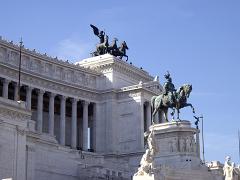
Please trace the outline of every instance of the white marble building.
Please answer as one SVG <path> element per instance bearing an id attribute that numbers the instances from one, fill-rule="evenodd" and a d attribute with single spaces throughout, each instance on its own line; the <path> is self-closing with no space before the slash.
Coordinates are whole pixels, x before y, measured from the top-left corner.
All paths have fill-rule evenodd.
<path id="1" fill-rule="evenodd" d="M 161 92 L 161 85 L 149 73 L 126 62 L 110 55 L 105 55 L 86 59 L 75 64 L 49 57 L 45 54 L 40 54 L 35 51 L 23 48 L 22 55 L 22 65 L 20 97 L 21 103 L 17 102 L 18 98 L 18 84 L 19 46 L 0 38 L 0 179 L 9 178 L 16 180 L 50 180 L 105 179 L 130 179 L 137 167 L 144 150 L 144 133 L 151 124 L 151 112 L 150 99 Z"/>

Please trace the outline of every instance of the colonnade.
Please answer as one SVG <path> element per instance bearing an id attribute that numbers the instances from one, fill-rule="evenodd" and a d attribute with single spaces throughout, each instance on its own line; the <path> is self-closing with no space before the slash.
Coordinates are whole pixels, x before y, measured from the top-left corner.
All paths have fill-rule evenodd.
<path id="1" fill-rule="evenodd" d="M 69 97 L 51 92 L 46 92 L 42 89 L 36 88 L 30 86 L 26 86 L 26 107 L 28 110 L 32 110 L 32 93 L 34 89 L 37 94 L 37 106 L 36 131 L 39 133 L 43 133 L 43 107 L 44 103 L 43 102 L 44 94 L 47 94 L 49 98 L 48 111 L 48 131 L 49 135 L 54 136 L 54 130 L 55 126 L 54 121 L 55 111 L 54 113 L 55 107 L 55 98 L 56 96 L 60 97 L 60 125 L 59 142 L 61 145 L 65 145 L 66 135 L 66 100 L 69 99 L 71 100 L 71 105 L 72 109 L 71 116 L 71 148 L 76 149 L 77 147 L 77 119 L 78 117 L 77 112 L 78 102 L 80 101 L 83 109 L 82 120 L 82 148 L 84 151 L 88 151 L 89 135 L 88 129 L 89 125 L 89 118 L 88 114 L 90 102 L 85 100 L 81 100 L 73 97 Z M 9 94 L 9 85 L 10 83 L 14 84 L 14 100 L 18 100 L 18 86 L 16 82 L 13 82 L 7 79 L 2 79 L 2 98 L 8 98 Z M 94 106 L 97 104 L 91 102 Z"/>

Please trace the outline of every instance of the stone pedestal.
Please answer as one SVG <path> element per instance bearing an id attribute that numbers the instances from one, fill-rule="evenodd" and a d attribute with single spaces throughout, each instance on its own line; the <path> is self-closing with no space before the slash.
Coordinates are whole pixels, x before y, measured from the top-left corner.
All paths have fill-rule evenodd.
<path id="1" fill-rule="evenodd" d="M 191 127 L 191 123 L 188 121 L 174 121 L 176 122 L 171 122 L 159 124 L 149 127 L 154 130 L 155 137 L 157 146 L 159 150 L 155 158 L 155 165 L 158 166 L 163 164 L 176 168 L 182 167 L 186 168 L 190 168 L 195 167 L 202 163 L 197 153 L 197 149 L 199 149 L 199 145 L 196 142 L 196 134 L 199 130 Z"/>
<path id="2" fill-rule="evenodd" d="M 149 129 L 154 132 L 154 143 L 156 147 L 157 151 L 153 159 L 152 164 L 152 168 L 151 172 L 146 175 L 140 176 L 134 176 L 133 180 L 149 179 L 154 180 L 216 180 L 220 178 L 213 173 L 209 172 L 207 166 L 203 165 L 199 156 L 199 140 L 196 139 L 199 130 L 195 128 L 191 127 L 191 123 L 188 121 L 177 121 L 175 122 L 171 122 L 159 124 L 152 125 Z"/>
<path id="3" fill-rule="evenodd" d="M 154 178 L 154 175 L 146 175 L 142 176 L 135 176 L 134 175 L 133 180 L 156 180 L 156 178 Z"/>

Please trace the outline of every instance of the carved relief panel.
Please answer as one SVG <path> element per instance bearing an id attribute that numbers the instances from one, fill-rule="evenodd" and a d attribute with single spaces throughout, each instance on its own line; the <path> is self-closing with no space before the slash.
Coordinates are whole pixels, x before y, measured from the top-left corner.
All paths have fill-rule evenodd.
<path id="1" fill-rule="evenodd" d="M 0 47 L 0 61 L 5 61 L 7 56 L 7 49 L 2 47 Z"/>
<path id="2" fill-rule="evenodd" d="M 14 65 L 17 65 L 19 62 L 19 54 L 17 52 L 13 51 L 11 51 L 9 57 L 9 62 Z"/>
<path id="3" fill-rule="evenodd" d="M 46 63 L 45 66 L 45 73 L 51 76 L 52 76 L 54 72 L 53 65 L 49 63 Z"/>
<path id="4" fill-rule="evenodd" d="M 27 56 L 23 55 L 22 58 L 22 64 L 21 62 L 22 68 L 29 69 L 29 64 L 30 58 Z"/>

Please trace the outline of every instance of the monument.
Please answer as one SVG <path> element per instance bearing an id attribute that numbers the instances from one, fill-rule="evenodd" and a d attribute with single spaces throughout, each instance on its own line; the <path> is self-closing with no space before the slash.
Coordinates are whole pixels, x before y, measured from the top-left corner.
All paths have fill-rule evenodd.
<path id="1" fill-rule="evenodd" d="M 239 175 L 239 166 L 237 167 L 227 158 L 224 165 L 218 162 L 212 162 L 206 166 L 200 159 L 200 149 L 198 124 L 199 120 L 195 115 L 197 128 L 192 127 L 190 121 L 180 120 L 179 113 L 180 109 L 189 106 L 195 111 L 193 106 L 187 100 L 192 90 L 192 85 L 186 83 L 176 90 L 169 72 L 165 75 L 166 81 L 162 86 L 157 75 L 155 78 L 146 71 L 127 62 L 128 56 L 126 55 L 127 45 L 125 41 L 118 47 L 116 37 L 112 44 L 108 43 L 109 38 L 104 31 L 99 30 L 96 26 L 90 25 L 94 33 L 99 39 L 99 43 L 91 57 L 77 62 L 75 64 L 39 53 L 35 49 L 31 50 L 21 46 L 21 54 L 18 46 L 11 41 L 4 40 L 0 35 L 0 179 L 35 180 L 98 180 L 102 179 L 121 180 L 138 180 L 220 180 L 236 180 Z M 167 114 L 170 107 L 172 119 L 177 112 L 177 119 L 169 122 Z M 153 107 L 154 113 L 150 114 Z M 19 55 L 22 60 L 20 64 Z M 126 61 L 121 60 L 125 57 Z"/>
<path id="2" fill-rule="evenodd" d="M 168 71 L 165 77 L 167 81 L 163 87 L 163 92 L 158 96 L 154 96 L 151 101 L 153 112 L 152 118 L 154 123 L 149 127 L 148 146 L 145 153 L 142 158 L 138 172 L 134 175 L 133 180 L 193 180 L 217 180 L 223 177 L 215 174 L 211 173 L 201 160 L 200 156 L 199 129 L 191 127 L 190 121 L 180 120 L 179 113 L 179 109 L 190 106 L 195 114 L 195 111 L 191 103 L 187 103 L 187 98 L 189 97 L 192 90 L 192 85 L 185 84 L 176 90 Z M 177 112 L 177 120 L 168 121 L 168 116 L 167 112 L 170 107 L 174 111 L 170 112 L 173 118 L 176 109 Z M 164 111 L 164 117 L 160 120 L 156 120 L 161 123 L 156 123 L 155 115 Z"/>

